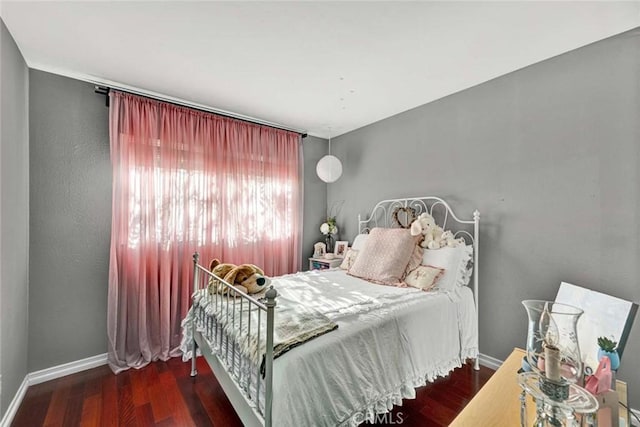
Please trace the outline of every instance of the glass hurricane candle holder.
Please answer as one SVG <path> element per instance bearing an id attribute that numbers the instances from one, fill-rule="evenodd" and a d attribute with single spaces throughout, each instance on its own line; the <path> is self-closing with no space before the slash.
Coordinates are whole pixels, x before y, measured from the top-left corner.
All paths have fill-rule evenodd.
<path id="1" fill-rule="evenodd" d="M 541 387 L 545 394 L 556 401 L 566 400 L 568 396 L 569 384 L 582 384 L 583 367 L 577 335 L 577 322 L 584 311 L 572 306 L 551 301 L 533 300 L 526 300 L 522 302 L 528 314 L 528 331 L 526 349 L 527 361 L 533 370 L 542 378 Z"/>

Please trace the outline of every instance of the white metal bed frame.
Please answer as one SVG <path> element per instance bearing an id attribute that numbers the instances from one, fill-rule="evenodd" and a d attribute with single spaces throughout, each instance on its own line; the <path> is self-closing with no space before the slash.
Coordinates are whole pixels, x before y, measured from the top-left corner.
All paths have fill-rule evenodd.
<path id="1" fill-rule="evenodd" d="M 257 323 L 266 322 L 266 337 L 261 337 L 260 328 L 256 326 L 254 335 L 259 344 L 263 338 L 266 345 L 264 363 L 264 408 L 260 401 L 261 373 L 258 365 L 254 376 L 250 370 L 248 377 L 242 374 L 242 359 L 220 326 L 215 324 L 213 341 L 218 344 L 217 349 L 211 348 L 201 333 L 196 330 L 196 320 L 192 319 L 191 327 L 193 331 L 191 377 L 197 376 L 196 361 L 196 348 L 199 348 L 238 415 L 245 426 L 273 426 L 272 413 L 273 391 L 273 354 L 274 320 L 277 292 L 271 287 L 266 293 L 265 298 L 259 300 L 241 291 L 210 272 L 208 268 L 199 264 L 199 256 L 196 252 L 193 257 L 194 269 L 193 286 L 194 292 L 205 288 L 210 279 L 218 280 L 226 290 L 232 290 L 240 296 L 231 300 L 218 294 L 208 295 L 209 302 L 219 309 L 218 315 L 231 317 L 231 323 L 235 326 L 236 303 L 242 312 L 244 303 L 258 311 Z M 363 220 L 358 214 L 358 233 L 368 233 L 372 227 L 399 227 L 392 220 L 396 208 L 411 209 L 417 216 L 426 211 L 432 215 L 438 215 L 439 206 L 442 210 L 442 219 L 436 216 L 436 222 L 445 229 L 449 215 L 460 225 L 473 225 L 473 234 L 465 230 L 457 230 L 455 236 L 470 239 L 474 249 L 473 276 L 473 289 L 476 312 L 476 324 L 478 320 L 478 263 L 479 241 L 479 211 L 473 212 L 473 220 L 462 220 L 458 218 L 448 204 L 439 197 L 428 196 L 420 197 L 386 200 L 377 203 L 368 218 Z M 252 338 L 251 317 L 249 317 L 247 341 Z M 475 358 L 474 369 L 479 370 L 479 358 Z M 252 386 L 254 377 L 256 393 L 252 393 Z M 241 328 L 242 316 L 239 317 L 239 327 Z"/>

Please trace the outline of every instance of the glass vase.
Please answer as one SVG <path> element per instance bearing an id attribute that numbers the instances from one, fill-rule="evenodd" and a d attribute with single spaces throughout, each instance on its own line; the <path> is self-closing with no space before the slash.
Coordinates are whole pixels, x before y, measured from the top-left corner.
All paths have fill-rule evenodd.
<path id="1" fill-rule="evenodd" d="M 522 302 L 528 314 L 528 330 L 526 348 L 527 361 L 531 367 L 542 379 L 543 391 L 553 400 L 562 401 L 567 399 L 568 385 L 573 384 L 582 385 L 583 365 L 577 335 L 577 322 L 584 311 L 572 306 L 551 301 L 533 300 L 526 300 Z"/>
<path id="2" fill-rule="evenodd" d="M 325 237 L 325 241 L 326 249 L 327 253 L 333 253 L 334 249 L 335 241 L 335 239 L 332 234 L 327 234 Z"/>

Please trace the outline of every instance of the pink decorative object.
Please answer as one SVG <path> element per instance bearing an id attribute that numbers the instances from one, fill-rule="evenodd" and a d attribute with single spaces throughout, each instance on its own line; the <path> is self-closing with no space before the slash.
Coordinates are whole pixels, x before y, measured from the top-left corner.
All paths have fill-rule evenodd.
<path id="1" fill-rule="evenodd" d="M 612 378 L 611 362 L 608 357 L 604 356 L 599 362 L 596 372 L 588 378 L 585 383 L 585 388 L 594 395 L 598 395 L 607 391 L 611 388 Z"/>

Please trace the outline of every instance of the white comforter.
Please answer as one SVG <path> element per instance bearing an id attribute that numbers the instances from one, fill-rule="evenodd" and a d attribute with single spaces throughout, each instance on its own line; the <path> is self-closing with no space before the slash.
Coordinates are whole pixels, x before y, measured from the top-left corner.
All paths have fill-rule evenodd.
<path id="1" fill-rule="evenodd" d="M 337 323 L 338 329 L 310 341 L 282 355 L 274 361 L 273 400 L 273 418 L 275 426 L 355 426 L 391 409 L 394 404 L 401 404 L 402 398 L 415 398 L 415 389 L 461 365 L 466 358 L 478 357 L 477 329 L 472 292 L 467 288 L 460 288 L 454 292 L 425 292 L 411 288 L 400 288 L 378 285 L 350 276 L 338 269 L 294 274 L 273 280 L 274 285 L 282 297 L 298 300 L 311 306 Z M 298 281 L 313 285 L 303 287 Z"/>

